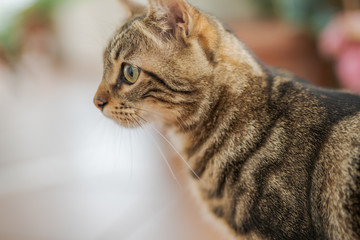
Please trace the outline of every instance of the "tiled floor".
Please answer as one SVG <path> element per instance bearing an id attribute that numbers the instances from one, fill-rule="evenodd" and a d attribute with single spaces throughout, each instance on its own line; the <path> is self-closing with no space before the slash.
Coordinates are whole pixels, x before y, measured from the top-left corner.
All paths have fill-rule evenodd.
<path id="1" fill-rule="evenodd" d="M 103 117 L 92 104 L 92 98 L 102 73 L 98 70 L 77 73 L 68 70 L 42 71 L 23 71 L 14 75 L 0 72 L 0 134 L 0 240 L 111 240 L 115 239 L 138 240 L 173 240 L 224 239 L 213 230 L 206 220 L 200 217 L 190 198 L 181 189 L 172 176 L 151 138 L 143 131 L 122 129 Z"/>

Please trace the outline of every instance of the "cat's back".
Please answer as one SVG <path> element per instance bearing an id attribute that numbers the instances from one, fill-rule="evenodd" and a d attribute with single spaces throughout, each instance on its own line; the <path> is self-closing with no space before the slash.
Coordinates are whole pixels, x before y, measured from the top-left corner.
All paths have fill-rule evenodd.
<path id="1" fill-rule="evenodd" d="M 347 235 L 351 239 L 360 239 L 360 97 L 349 93 L 331 91 L 320 93 L 323 99 L 323 103 L 327 110 L 330 125 L 326 140 L 319 154 L 319 159 L 316 165 L 314 176 L 321 175 L 319 171 L 324 171 L 323 176 L 319 182 L 314 181 L 314 194 L 318 193 L 317 199 L 321 200 L 320 215 L 326 216 L 325 221 L 323 223 L 332 239 L 340 239 Z"/>
<path id="2" fill-rule="evenodd" d="M 318 120 L 323 123 L 324 127 L 330 128 L 341 122 L 351 119 L 353 126 L 358 126 L 360 118 L 360 95 L 345 91 L 329 89 L 315 86 L 297 77 L 286 72 L 281 72 L 272 70 L 268 83 L 270 91 L 270 103 L 278 106 L 274 107 L 281 111 L 288 110 L 296 113 L 300 118 L 303 117 L 305 118 L 318 117 L 313 121 Z"/>
<path id="3" fill-rule="evenodd" d="M 297 125 L 299 129 L 310 127 L 310 134 L 317 137 L 318 141 L 314 141 L 315 149 L 312 168 L 309 168 L 311 177 L 310 198 L 312 203 L 309 211 L 317 229 L 326 229 L 323 234 L 333 239 L 343 239 L 345 235 L 349 239 L 360 239 L 360 96 L 352 93 L 325 89 L 313 86 L 303 81 L 280 76 L 273 83 L 278 104 L 290 110 L 293 120 L 298 116 Z"/>

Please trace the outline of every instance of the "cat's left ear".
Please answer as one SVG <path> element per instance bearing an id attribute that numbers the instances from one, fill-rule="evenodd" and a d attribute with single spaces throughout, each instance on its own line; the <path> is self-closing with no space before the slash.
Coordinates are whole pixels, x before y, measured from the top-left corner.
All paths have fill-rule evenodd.
<path id="1" fill-rule="evenodd" d="M 196 9 L 184 0 L 148 0 L 149 4 L 148 16 L 155 16 L 156 19 L 161 19 L 166 21 L 167 27 L 171 29 L 175 33 L 180 33 L 184 37 L 188 37 L 194 32 L 195 28 L 195 23 L 200 14 Z"/>
<path id="2" fill-rule="evenodd" d="M 119 0 L 120 3 L 124 6 L 128 13 L 128 17 L 131 17 L 137 14 L 141 14 L 146 12 L 146 7 L 138 3 L 134 2 L 131 0 Z"/>

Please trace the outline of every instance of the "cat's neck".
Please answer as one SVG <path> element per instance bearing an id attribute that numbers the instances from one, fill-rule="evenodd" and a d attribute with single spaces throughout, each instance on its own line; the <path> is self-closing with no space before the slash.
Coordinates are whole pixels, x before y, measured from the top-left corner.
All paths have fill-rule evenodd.
<path id="1" fill-rule="evenodd" d="M 208 87 L 209 91 L 205 96 L 199 109 L 197 114 L 192 119 L 191 124 L 187 123 L 185 127 L 181 126 L 176 129 L 177 133 L 178 142 L 182 143 L 183 152 L 195 169 L 198 159 L 211 158 L 210 154 L 203 151 L 213 144 L 213 148 L 220 147 L 221 141 L 216 145 L 212 139 L 226 136 L 233 130 L 233 126 L 236 125 L 236 130 L 244 132 L 238 136 L 244 136 L 247 134 L 256 135 L 258 130 L 256 130 L 248 123 L 261 119 L 263 122 L 264 106 L 266 105 L 268 94 L 263 94 L 267 91 L 268 85 L 266 78 L 265 67 L 246 47 L 243 43 L 230 33 L 226 33 L 221 40 L 215 59 L 218 64 L 214 68 L 212 75 L 212 80 L 207 80 L 207 84 L 214 85 Z"/>
<path id="2" fill-rule="evenodd" d="M 224 69 L 228 70 L 227 72 L 229 76 L 239 82 L 240 78 L 244 76 L 249 77 L 249 75 L 254 76 L 265 76 L 264 70 L 265 66 L 252 52 L 249 48 L 234 35 L 228 32 L 223 32 L 218 48 L 217 54 L 219 66 L 214 70 L 220 70 L 222 75 L 224 74 Z"/>
<path id="3" fill-rule="evenodd" d="M 208 104 L 196 121 L 189 127 L 189 131 L 181 136 L 184 138 L 184 152 L 193 168 L 200 174 L 202 168 L 201 164 L 204 160 L 213 158 L 217 151 L 233 144 L 237 141 L 238 143 L 244 142 L 243 151 L 247 151 L 247 136 L 256 136 L 260 134 L 262 123 L 266 127 L 266 109 L 269 95 L 267 94 L 269 85 L 266 79 L 265 74 L 256 59 L 252 57 L 251 53 L 243 52 L 238 52 L 233 54 L 229 54 L 229 58 L 223 62 L 220 70 L 214 74 L 214 84 L 221 82 L 222 84 L 217 85 L 209 95 Z M 230 139 L 233 137 L 240 138 L 233 141 Z M 247 57 L 247 62 L 242 61 Z M 222 161 L 219 158 L 218 164 Z M 238 134 L 233 134 L 235 130 Z M 215 150 L 210 152 L 209 149 Z M 222 142 L 229 141 L 229 143 Z"/>

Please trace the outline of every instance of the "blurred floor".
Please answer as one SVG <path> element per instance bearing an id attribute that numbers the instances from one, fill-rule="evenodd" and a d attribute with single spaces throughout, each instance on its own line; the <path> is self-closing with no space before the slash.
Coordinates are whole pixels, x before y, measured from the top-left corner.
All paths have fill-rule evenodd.
<path id="1" fill-rule="evenodd" d="M 92 99 L 101 75 L 100 71 L 75 72 L 64 69 L 42 71 L 38 68 L 32 71 L 22 70 L 15 74 L 7 74 L 3 71 L 0 75 L 2 90 L 0 105 L 1 116 L 0 123 L 0 240 L 29 240 L 130 239 L 134 240 L 149 239 L 163 240 L 220 239 L 210 228 L 206 220 L 200 217 L 187 194 L 183 194 L 184 184 L 175 181 L 153 142 L 153 138 L 148 136 L 150 131 L 130 130 L 122 129 L 103 117 L 101 113 L 93 106 Z"/>

